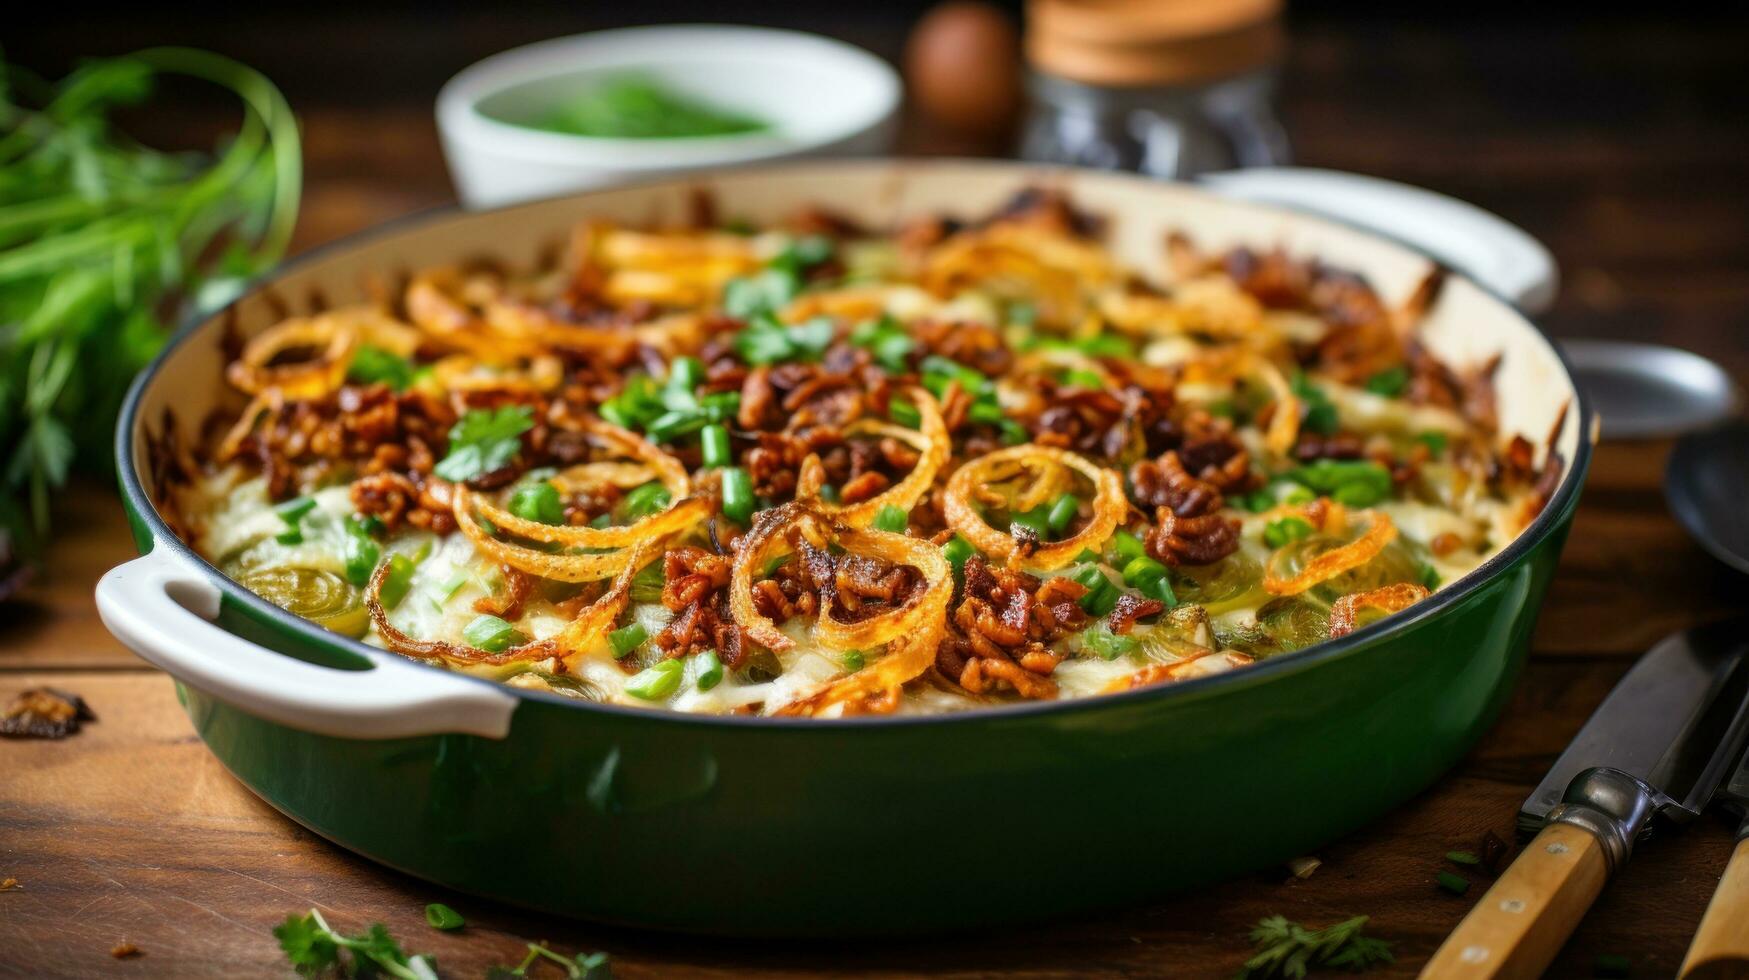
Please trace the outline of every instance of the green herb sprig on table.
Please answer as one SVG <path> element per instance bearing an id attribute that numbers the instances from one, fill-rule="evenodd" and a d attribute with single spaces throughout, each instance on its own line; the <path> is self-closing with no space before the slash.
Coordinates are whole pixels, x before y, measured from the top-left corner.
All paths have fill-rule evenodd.
<path id="1" fill-rule="evenodd" d="M 108 473 L 114 416 L 130 379 L 159 350 L 173 323 L 192 313 L 210 312 L 236 296 L 244 282 L 282 257 L 295 223 L 301 179 L 298 131 L 281 94 L 259 73 L 219 55 L 187 49 L 158 48 L 86 64 L 53 86 L 0 61 L 0 461 L 0 528 L 39 542 L 49 527 L 49 500 L 74 467 Z M 134 142 L 114 129 L 112 111 L 143 103 L 166 76 L 184 76 L 220 85 L 240 96 L 245 109 L 241 127 L 212 157 L 159 151 Z"/>
<path id="2" fill-rule="evenodd" d="M 359 978 L 385 975 L 405 980 L 437 980 L 435 960 L 430 956 L 406 954 L 381 923 L 375 923 L 363 934 L 348 937 L 334 931 L 315 908 L 304 915 L 292 915 L 272 931 L 293 966 L 305 977 L 332 976 Z"/>
<path id="3" fill-rule="evenodd" d="M 528 976 L 528 970 L 539 957 L 559 964 L 566 972 L 566 980 L 612 980 L 611 964 L 608 954 L 602 952 L 580 953 L 574 957 L 566 957 L 547 948 L 544 943 L 528 943 L 529 952 L 517 967 L 494 966 L 486 973 L 486 980 L 511 980 Z"/>
<path id="4" fill-rule="evenodd" d="M 1310 930 L 1277 914 L 1259 921 L 1249 935 L 1259 951 L 1244 964 L 1234 980 L 1262 980 L 1266 978 L 1286 978 L 1292 980 L 1305 977 L 1310 969 L 1322 966 L 1358 971 L 1394 961 L 1389 942 L 1365 936 L 1361 933 L 1368 920 L 1368 916 L 1356 916 L 1320 930 Z"/>

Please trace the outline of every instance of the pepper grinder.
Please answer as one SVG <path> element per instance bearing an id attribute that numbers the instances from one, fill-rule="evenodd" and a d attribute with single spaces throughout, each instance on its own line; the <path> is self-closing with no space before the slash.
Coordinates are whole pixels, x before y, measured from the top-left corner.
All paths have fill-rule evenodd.
<path id="1" fill-rule="evenodd" d="M 1027 160 L 1130 171 L 1173 180 L 1236 167 L 1281 165 L 1289 162 L 1289 143 L 1273 109 L 1275 67 L 1284 45 L 1280 0 L 1028 0 L 1026 42 L 1028 108 L 1019 153 Z"/>

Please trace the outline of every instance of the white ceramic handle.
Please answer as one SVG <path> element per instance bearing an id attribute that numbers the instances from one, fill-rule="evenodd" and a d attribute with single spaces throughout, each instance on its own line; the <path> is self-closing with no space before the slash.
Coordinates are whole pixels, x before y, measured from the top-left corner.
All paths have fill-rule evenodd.
<path id="1" fill-rule="evenodd" d="M 1466 275 L 1528 313 L 1539 313 L 1551 306 L 1558 288 L 1558 266 L 1545 246 L 1517 226 L 1465 202 L 1416 187 L 1372 177 L 1312 168 L 1279 167 L 1246 169 L 1207 174 L 1197 178 L 1220 193 L 1237 198 L 1288 207 L 1328 217 L 1402 241 Z"/>
<path id="2" fill-rule="evenodd" d="M 494 684 L 419 666 L 390 653 L 371 654 L 372 670 L 345 670 L 320 666 L 261 647 L 215 625 L 222 592 L 207 574 L 170 548 L 161 546 L 110 571 L 98 583 L 95 600 L 104 625 L 129 648 L 186 684 L 268 720 L 312 733 L 356 739 L 375 739 L 457 733 L 503 738 L 518 700 Z"/>

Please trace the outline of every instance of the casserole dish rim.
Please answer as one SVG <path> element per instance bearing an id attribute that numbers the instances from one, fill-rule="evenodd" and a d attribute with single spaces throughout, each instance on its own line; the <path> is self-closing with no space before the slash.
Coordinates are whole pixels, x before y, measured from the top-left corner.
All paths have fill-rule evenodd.
<path id="1" fill-rule="evenodd" d="M 1553 495 L 1535 518 L 1511 542 L 1465 574 L 1414 605 L 1346 635 L 1261 660 L 1244 668 L 1168 684 L 1077 698 L 980 706 L 935 714 L 804 718 L 703 714 L 590 701 L 513 685 L 409 658 L 326 629 L 268 602 L 231 578 L 172 531 L 149 494 L 133 460 L 142 397 L 175 352 L 201 330 L 217 323 L 241 302 L 268 289 L 288 273 L 378 239 L 431 224 L 497 212 L 545 207 L 557 202 L 637 188 L 694 188 L 718 177 L 802 170 L 827 171 L 885 170 L 904 180 L 908 171 L 943 166 L 1037 174 L 1042 182 L 1053 175 L 1084 174 L 1155 188 L 1163 182 L 1141 176 L 1078 168 L 970 158 L 878 158 L 834 161 L 789 161 L 714 172 L 651 178 L 480 210 L 449 204 L 416 211 L 313 247 L 256 279 L 221 308 L 189 316 L 130 385 L 117 422 L 114 450 L 126 510 L 150 532 L 151 550 L 166 546 L 212 581 L 226 601 L 243 604 L 253 616 L 317 646 L 339 650 L 373 664 L 384 655 L 524 698 L 622 717 L 708 727 L 799 729 L 997 722 L 1045 715 L 1066 717 L 1103 706 L 1134 706 L 1268 681 L 1305 670 L 1411 628 L 1461 602 L 1514 565 L 1561 524 L 1576 502 L 1590 462 L 1594 416 L 1564 353 L 1532 318 L 1483 284 L 1455 270 L 1447 271 L 1482 292 L 1548 349 L 1572 395 L 1564 424 L 1577 426 L 1574 452 Z M 1397 238 L 1340 219 L 1229 197 L 1196 184 L 1179 182 L 1177 188 L 1230 206 L 1302 222 L 1342 226 L 1438 264 L 1421 250 Z M 255 643 L 280 656 L 291 656 L 271 644 Z M 355 668 L 336 667 L 337 683 Z"/>

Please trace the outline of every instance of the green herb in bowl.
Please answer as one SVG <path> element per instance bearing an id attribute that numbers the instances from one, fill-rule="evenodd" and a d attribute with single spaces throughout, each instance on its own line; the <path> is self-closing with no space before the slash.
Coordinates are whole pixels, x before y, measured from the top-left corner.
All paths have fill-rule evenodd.
<path id="1" fill-rule="evenodd" d="M 556 105 L 527 125 L 570 135 L 625 139 L 658 139 L 738 135 L 768 131 L 771 124 L 756 118 L 712 105 L 677 92 L 648 76 L 628 75 L 609 79 Z"/>

